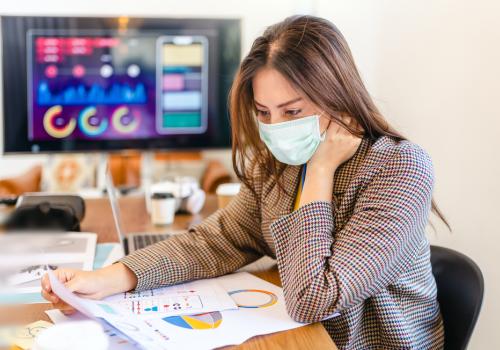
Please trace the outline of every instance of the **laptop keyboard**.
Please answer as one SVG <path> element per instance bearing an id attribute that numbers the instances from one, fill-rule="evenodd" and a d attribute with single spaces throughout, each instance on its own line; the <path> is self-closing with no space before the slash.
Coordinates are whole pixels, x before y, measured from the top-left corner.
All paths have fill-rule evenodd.
<path id="1" fill-rule="evenodd" d="M 167 234 L 147 234 L 143 235 L 134 235 L 133 238 L 134 246 L 136 250 L 137 250 L 164 240 L 168 239 L 171 235 Z"/>

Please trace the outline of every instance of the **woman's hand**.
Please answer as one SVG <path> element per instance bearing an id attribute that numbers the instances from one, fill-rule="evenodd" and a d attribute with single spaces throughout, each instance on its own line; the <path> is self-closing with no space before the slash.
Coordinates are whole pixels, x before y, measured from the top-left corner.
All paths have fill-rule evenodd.
<path id="1" fill-rule="evenodd" d="M 332 175 L 340 165 L 348 160 L 354 155 L 358 148 L 362 139 L 352 134 L 340 124 L 334 121 L 330 121 L 326 131 L 325 140 L 321 142 L 316 151 L 309 161 L 308 164 L 308 169 L 325 169 Z M 354 118 L 343 116 L 342 121 L 355 129 L 360 129 L 356 125 Z"/>
<path id="2" fill-rule="evenodd" d="M 332 197 L 334 173 L 340 165 L 351 158 L 355 153 L 362 139 L 353 135 L 343 127 L 334 121 L 330 121 L 326 131 L 325 140 L 321 142 L 316 151 L 308 163 L 306 175 L 299 203 L 299 207 L 301 207 L 315 201 L 321 201 L 332 202 Z M 354 119 L 345 117 L 342 120 L 347 123 L 354 123 Z M 349 125 L 355 127 L 354 124 L 347 124 Z"/>
<path id="3" fill-rule="evenodd" d="M 110 266 L 94 271 L 84 271 L 72 269 L 58 269 L 54 271 L 58 279 L 72 292 L 82 297 L 93 299 L 101 299 L 110 295 L 134 289 L 137 284 L 137 279 L 134 273 L 122 263 L 117 263 Z M 47 300 L 53 303 L 55 307 L 67 314 L 74 312 L 72 308 L 61 300 L 53 293 L 48 276 L 46 273 L 42 279 L 42 296 Z"/>

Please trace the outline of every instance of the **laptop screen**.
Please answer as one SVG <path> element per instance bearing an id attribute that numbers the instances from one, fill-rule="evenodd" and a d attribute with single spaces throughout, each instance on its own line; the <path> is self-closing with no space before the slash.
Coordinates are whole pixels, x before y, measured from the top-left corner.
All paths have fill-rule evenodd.
<path id="1" fill-rule="evenodd" d="M 105 181 L 106 189 L 110 203 L 114 220 L 120 243 L 124 246 L 124 233 L 122 225 L 122 221 L 120 211 L 119 205 L 117 197 L 111 174 L 109 170 L 106 171 Z"/>

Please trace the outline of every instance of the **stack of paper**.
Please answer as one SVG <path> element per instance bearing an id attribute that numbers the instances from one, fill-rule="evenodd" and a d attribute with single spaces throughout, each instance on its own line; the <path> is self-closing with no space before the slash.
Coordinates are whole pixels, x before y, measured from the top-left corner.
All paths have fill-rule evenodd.
<path id="1" fill-rule="evenodd" d="M 132 301 L 147 301 L 159 295 L 170 295 L 177 293 L 184 296 L 194 285 L 199 293 L 210 288 L 214 288 L 212 283 L 216 282 L 224 291 L 220 296 L 229 295 L 239 308 L 231 310 L 205 312 L 186 315 L 184 312 L 174 315 L 159 312 L 161 304 L 148 304 L 147 309 L 158 305 L 158 311 L 147 310 L 141 317 L 137 317 L 138 313 L 131 313 L 131 302 L 125 304 L 129 316 L 123 315 L 128 323 L 133 318 L 134 322 L 141 321 L 163 339 L 158 343 L 170 349 L 211 349 L 224 346 L 240 344 L 253 336 L 272 333 L 296 328 L 305 325 L 294 321 L 287 315 L 282 289 L 247 273 L 243 272 L 229 275 L 210 280 L 202 280 L 172 287 L 163 288 L 145 292 L 115 296 L 105 302 L 112 307 L 121 309 L 126 296 L 130 296 Z M 116 330 L 108 325 L 106 330 L 110 335 L 111 349 L 122 349 L 127 350 L 136 346 L 141 346 L 140 342 L 134 340 L 134 334 L 125 329 Z M 82 319 L 84 316 L 78 314 L 67 317 L 56 310 L 51 310 L 46 313 L 55 323 Z"/>

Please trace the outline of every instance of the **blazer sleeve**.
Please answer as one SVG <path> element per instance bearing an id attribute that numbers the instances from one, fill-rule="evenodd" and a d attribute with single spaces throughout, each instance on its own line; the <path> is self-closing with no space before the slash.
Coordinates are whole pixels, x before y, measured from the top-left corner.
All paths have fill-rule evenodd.
<path id="1" fill-rule="evenodd" d="M 175 284 L 196 279 L 216 277 L 236 270 L 264 255 L 267 247 L 261 235 L 261 226 L 260 205 L 256 197 L 247 186 L 242 185 L 240 192 L 226 207 L 217 211 L 199 224 L 190 228 L 186 233 L 180 234 L 146 248 L 136 251 L 120 260 L 134 272 L 138 279 L 136 290 L 141 290 Z"/>
<path id="2" fill-rule="evenodd" d="M 339 232 L 335 232 L 333 208 L 331 203 L 319 201 L 310 203 L 272 223 L 270 228 L 276 248 L 277 263 L 282 281 L 287 309 L 291 317 L 300 322 L 317 322 L 359 303 L 376 294 L 397 280 L 400 275 L 408 270 L 421 248 L 431 202 L 433 186 L 433 172 L 431 160 L 424 151 L 414 146 L 402 149 L 378 171 L 359 195 L 351 218 Z"/>

